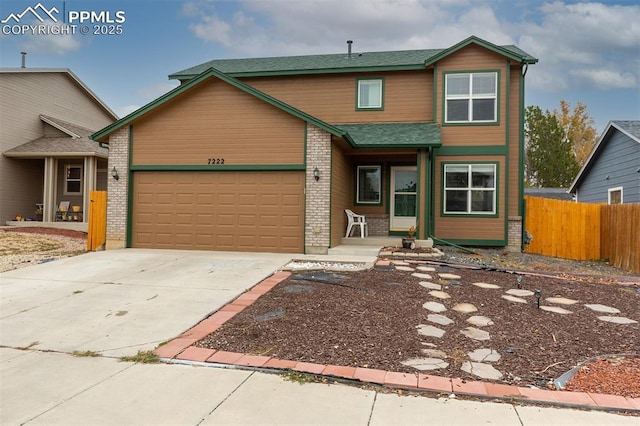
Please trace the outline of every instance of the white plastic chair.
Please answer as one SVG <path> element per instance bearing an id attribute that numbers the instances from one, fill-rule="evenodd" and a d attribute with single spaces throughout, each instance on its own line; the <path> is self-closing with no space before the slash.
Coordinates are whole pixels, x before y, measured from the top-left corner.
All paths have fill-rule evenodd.
<path id="1" fill-rule="evenodd" d="M 368 235 L 368 230 L 365 216 L 356 214 L 352 211 L 348 209 L 345 209 L 345 212 L 348 218 L 348 224 L 346 233 L 345 237 L 349 237 L 353 231 L 355 226 L 360 226 L 360 237 L 363 238 Z"/>

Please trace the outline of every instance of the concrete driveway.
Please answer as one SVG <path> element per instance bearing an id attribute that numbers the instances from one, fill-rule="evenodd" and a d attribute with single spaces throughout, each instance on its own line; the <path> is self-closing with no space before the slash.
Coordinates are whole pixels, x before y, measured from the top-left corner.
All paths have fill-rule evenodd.
<path id="1" fill-rule="evenodd" d="M 164 364 L 149 365 L 121 362 L 116 358 L 155 348 L 160 343 L 178 335 L 287 263 L 293 255 L 149 250 L 129 249 L 91 253 L 0 274 L 0 425 L 40 424 L 91 425 L 317 424 L 376 425 L 399 424 L 424 424 L 587 425 L 612 424 L 637 425 L 637 418 L 604 413 L 540 407 L 526 407 L 503 403 L 468 401 L 445 398 L 410 397 L 341 385 L 313 383 L 301 384 L 285 381 L 278 376 L 251 371 Z M 372 261 L 371 257 L 343 255 L 322 260 Z M 75 357 L 72 351 L 97 351 L 102 357 Z"/>
<path id="2" fill-rule="evenodd" d="M 94 351 L 106 356 L 132 355 L 141 350 L 152 350 L 160 343 L 176 336 L 286 264 L 293 255 L 160 250 L 127 249 L 114 251 L 94 252 L 0 274 L 0 345 L 15 348 L 29 348 L 62 352 Z"/>

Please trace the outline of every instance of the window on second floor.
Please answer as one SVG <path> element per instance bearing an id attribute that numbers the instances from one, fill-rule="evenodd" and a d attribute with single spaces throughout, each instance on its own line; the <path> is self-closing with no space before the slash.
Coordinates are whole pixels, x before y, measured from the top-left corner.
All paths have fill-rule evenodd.
<path id="1" fill-rule="evenodd" d="M 379 78 L 375 79 L 357 79 L 357 110 L 383 110 L 383 79 Z"/>
<path id="2" fill-rule="evenodd" d="M 66 165 L 65 175 L 64 194 L 69 195 L 81 194 L 82 190 L 82 166 L 78 165 Z"/>
<path id="3" fill-rule="evenodd" d="M 482 72 L 480 73 L 451 73 L 445 75 L 445 123 L 489 123 L 497 121 L 497 85 L 498 79 L 497 72 Z"/>
<path id="4" fill-rule="evenodd" d="M 444 167 L 444 214 L 496 214 L 496 164 L 446 164 Z"/>

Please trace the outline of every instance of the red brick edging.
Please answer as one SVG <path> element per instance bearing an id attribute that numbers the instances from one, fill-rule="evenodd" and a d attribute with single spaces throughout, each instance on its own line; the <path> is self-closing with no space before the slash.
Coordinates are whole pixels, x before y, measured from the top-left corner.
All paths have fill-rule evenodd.
<path id="1" fill-rule="evenodd" d="M 235 315 L 243 310 L 282 281 L 290 276 L 290 272 L 280 271 L 267 278 L 207 318 L 168 343 L 156 349 L 155 353 L 161 358 L 208 363 L 225 364 L 256 368 L 287 369 L 310 374 L 330 376 L 341 379 L 352 380 L 411 390 L 419 390 L 443 393 L 499 398 L 557 405 L 632 411 L 640 410 L 640 398 L 626 398 L 621 396 L 582 392 L 557 391 L 520 387 L 492 382 L 468 381 L 419 373 L 415 374 L 387 371 L 376 369 L 309 363 L 241 353 L 222 351 L 192 346 L 199 340 L 214 332 Z"/>

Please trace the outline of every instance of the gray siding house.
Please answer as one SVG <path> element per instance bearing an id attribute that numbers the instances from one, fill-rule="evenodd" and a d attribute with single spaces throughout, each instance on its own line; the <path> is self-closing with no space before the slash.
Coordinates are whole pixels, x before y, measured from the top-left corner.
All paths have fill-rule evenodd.
<path id="1" fill-rule="evenodd" d="M 575 195 L 577 202 L 618 204 L 623 203 L 640 203 L 640 119 L 631 121 L 610 121 L 581 170 L 572 184 L 569 191 Z"/>
<path id="2" fill-rule="evenodd" d="M 49 226 L 85 230 L 90 190 L 107 190 L 107 166 L 108 150 L 105 145 L 92 140 L 88 137 L 97 130 L 117 120 L 116 114 L 103 103 L 77 76 L 67 69 L 15 68 L 0 68 L 0 164 L 0 223 L 15 225 L 34 224 L 26 221 L 41 221 Z M 63 215 L 56 212 L 61 202 L 69 203 L 72 211 L 75 205 L 79 213 L 72 215 Z M 25 222 L 15 221 L 17 215 Z"/>

